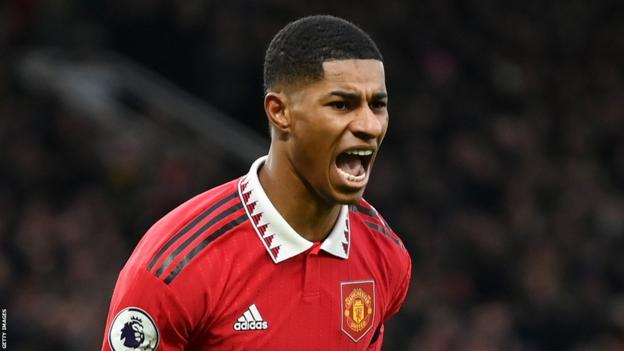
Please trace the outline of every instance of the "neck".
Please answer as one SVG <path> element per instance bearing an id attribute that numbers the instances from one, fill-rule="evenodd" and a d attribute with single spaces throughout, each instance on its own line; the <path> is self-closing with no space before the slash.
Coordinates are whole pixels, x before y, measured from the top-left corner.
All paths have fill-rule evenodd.
<path id="1" fill-rule="evenodd" d="M 281 215 L 298 234 L 310 241 L 321 241 L 325 239 L 335 224 L 341 209 L 341 205 L 336 203 L 329 203 L 316 194 L 294 170 L 286 157 L 279 157 L 269 151 L 269 156 L 259 172 L 259 180 L 267 196 Z"/>

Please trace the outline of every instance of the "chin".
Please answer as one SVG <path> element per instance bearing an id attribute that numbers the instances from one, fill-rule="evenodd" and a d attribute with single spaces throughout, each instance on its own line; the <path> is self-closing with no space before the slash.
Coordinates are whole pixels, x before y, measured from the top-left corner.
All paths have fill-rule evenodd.
<path id="1" fill-rule="evenodd" d="M 334 194 L 333 199 L 335 202 L 341 204 L 346 205 L 350 205 L 355 204 L 361 201 L 363 197 L 364 189 L 351 193 L 340 193 Z"/>

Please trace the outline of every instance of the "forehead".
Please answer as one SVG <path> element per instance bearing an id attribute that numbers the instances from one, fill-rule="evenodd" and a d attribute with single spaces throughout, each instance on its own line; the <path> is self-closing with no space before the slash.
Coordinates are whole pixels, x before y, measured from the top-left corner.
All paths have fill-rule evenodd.
<path id="1" fill-rule="evenodd" d="M 346 60 L 325 61 L 323 64 L 323 78 L 318 82 L 320 87 L 349 89 L 369 91 L 375 92 L 380 91 L 385 91 L 385 76 L 383 62 L 372 59 L 350 59 Z"/>

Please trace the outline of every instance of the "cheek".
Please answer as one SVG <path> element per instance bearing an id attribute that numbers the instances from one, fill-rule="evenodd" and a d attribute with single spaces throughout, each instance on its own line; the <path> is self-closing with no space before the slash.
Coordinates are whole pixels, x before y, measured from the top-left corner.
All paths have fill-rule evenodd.
<path id="1" fill-rule="evenodd" d="M 385 118 L 381 120 L 382 125 L 383 127 L 383 131 L 379 138 L 380 143 L 384 138 L 388 130 L 389 124 L 389 120 L 387 115 Z"/>
<path id="2" fill-rule="evenodd" d="M 303 175 L 309 177 L 317 174 L 324 170 L 327 167 L 324 166 L 327 162 L 329 151 L 326 145 L 320 140 L 312 135 L 308 135 L 308 138 L 297 143 L 293 149 L 294 152 L 292 160 L 297 165 L 299 170 L 304 171 Z"/>
<path id="3" fill-rule="evenodd" d="M 313 117 L 311 116 L 298 122 L 294 132 L 294 144 L 308 153 L 315 155 L 315 158 L 322 158 L 331 152 L 331 148 L 336 137 L 333 131 L 335 129 L 330 120 L 324 117 L 320 113 Z"/>
<path id="4" fill-rule="evenodd" d="M 309 182 L 319 185 L 327 180 L 327 173 L 331 166 L 333 149 L 332 135 L 327 129 L 320 126 L 309 124 L 311 125 L 301 126 L 301 132 L 296 134 L 292 146 L 291 161 L 295 164 L 301 176 L 307 178 Z"/>

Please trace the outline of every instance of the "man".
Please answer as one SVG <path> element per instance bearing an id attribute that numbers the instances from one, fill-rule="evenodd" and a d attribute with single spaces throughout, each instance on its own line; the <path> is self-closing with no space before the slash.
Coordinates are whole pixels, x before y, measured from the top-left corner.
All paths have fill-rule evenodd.
<path id="1" fill-rule="evenodd" d="M 383 323 L 400 309 L 409 285 L 411 264 L 409 256 L 401 242 L 374 208 L 361 198 L 388 124 L 387 97 L 382 58 L 375 44 L 362 30 L 347 21 L 330 16 L 312 16 L 290 23 L 275 36 L 266 53 L 264 72 L 266 94 L 264 104 L 271 130 L 271 145 L 268 155 L 256 160 L 247 175 L 201 194 L 178 207 L 155 224 L 144 236 L 120 274 L 111 303 L 102 350 L 380 350 L 383 339 Z"/>

